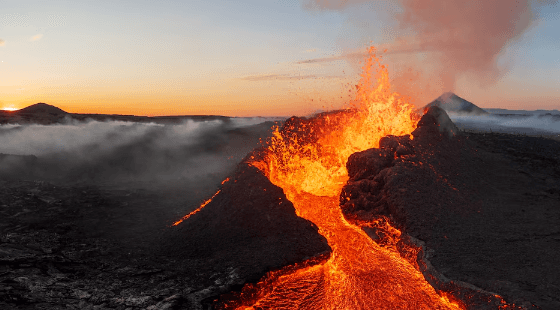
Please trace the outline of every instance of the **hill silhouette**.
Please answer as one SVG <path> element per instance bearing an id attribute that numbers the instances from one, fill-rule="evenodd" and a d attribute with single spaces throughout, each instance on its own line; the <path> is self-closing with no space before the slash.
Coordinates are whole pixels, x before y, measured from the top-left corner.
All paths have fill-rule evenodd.
<path id="1" fill-rule="evenodd" d="M 157 116 L 153 117 L 129 115 L 111 114 L 91 114 L 69 113 L 55 106 L 44 103 L 37 103 L 16 111 L 8 111 L 0 110 L 0 124 L 38 124 L 47 125 L 60 123 L 66 120 L 87 121 L 91 120 L 100 121 L 117 121 L 140 122 L 153 122 L 163 124 L 179 124 L 188 119 L 199 121 L 219 120 L 224 121 L 229 121 L 230 117 L 215 115 L 189 115 L 167 116 Z"/>
<path id="2" fill-rule="evenodd" d="M 21 114 L 40 114 L 61 115 L 68 114 L 67 112 L 57 107 L 44 103 L 37 103 L 22 109 L 15 111 L 16 113 Z"/>
<path id="3" fill-rule="evenodd" d="M 489 113 L 472 103 L 462 98 L 451 92 L 446 92 L 436 99 L 430 103 L 423 108 L 428 108 L 432 106 L 437 106 L 443 109 L 447 112 L 466 114 L 481 115 L 485 115 Z"/>
<path id="4" fill-rule="evenodd" d="M 47 125 L 61 122 L 68 116 L 72 115 L 57 107 L 44 103 L 37 103 L 22 109 L 14 111 L 0 111 L 0 124 L 6 124 L 10 123 L 15 124 L 36 124 Z"/>

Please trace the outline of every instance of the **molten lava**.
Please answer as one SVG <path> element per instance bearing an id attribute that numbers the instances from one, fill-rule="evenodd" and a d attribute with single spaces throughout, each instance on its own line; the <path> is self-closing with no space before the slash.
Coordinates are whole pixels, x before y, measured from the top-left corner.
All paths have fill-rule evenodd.
<path id="1" fill-rule="evenodd" d="M 357 97 L 353 107 L 347 111 L 319 116 L 307 123 L 287 121 L 282 130 L 277 128 L 269 146 L 268 165 L 254 164 L 262 170 L 274 184 L 282 188 L 294 206 L 298 215 L 316 224 L 332 249 L 331 257 L 323 263 L 294 270 L 290 268 L 274 273 L 274 281 L 262 280 L 257 296 L 223 304 L 227 308 L 273 309 L 461 309 L 459 305 L 451 301 L 445 295 L 439 295 L 425 280 L 422 274 L 393 248 L 379 246 L 358 227 L 346 222 L 339 205 L 339 195 L 347 179 L 346 163 L 350 154 L 378 146 L 380 138 L 389 135 L 408 135 L 415 129 L 417 118 L 411 105 L 391 90 L 387 69 L 375 54 L 375 49 L 371 46 L 357 90 Z"/>
<path id="2" fill-rule="evenodd" d="M 178 225 L 189 218 L 193 215 L 199 212 L 215 198 L 221 191 L 222 190 L 218 190 L 212 197 L 206 200 L 196 209 L 184 216 L 179 220 L 173 223 L 172 226 L 176 226 Z M 223 185 L 228 181 L 229 181 L 229 178 L 227 178 L 220 184 Z"/>
<path id="3" fill-rule="evenodd" d="M 444 291 L 439 295 L 412 263 L 402 257 L 395 247 L 378 245 L 359 227 L 346 221 L 339 205 L 339 198 L 342 188 L 348 179 L 346 163 L 351 154 L 378 146 L 381 138 L 388 135 L 408 135 L 415 129 L 418 118 L 410 104 L 396 93 L 391 91 L 387 69 L 375 54 L 375 48 L 371 47 L 357 89 L 356 101 L 345 111 L 320 115 L 310 120 L 294 119 L 286 121 L 282 130 L 276 128 L 268 147 L 266 160 L 253 160 L 250 164 L 262 171 L 273 183 L 283 189 L 287 197 L 294 205 L 297 215 L 316 224 L 320 232 L 327 240 L 332 252 L 329 259 L 314 265 L 303 263 L 301 268 L 292 266 L 271 273 L 257 284 L 256 290 L 235 300 L 223 301 L 220 307 L 246 309 L 462 309 L 462 306 L 450 300 Z M 175 226 L 203 209 L 220 191 L 198 208 L 173 224 Z M 400 238 L 400 231 L 389 226 L 391 238 Z M 373 222 L 359 224 L 364 226 L 381 224 Z M 396 244 L 396 239 L 388 244 Z"/>
<path id="4" fill-rule="evenodd" d="M 410 104 L 396 93 L 392 92 L 387 67 L 380 63 L 380 58 L 376 57 L 374 47 L 368 48 L 369 56 L 364 64 L 360 82 L 357 86 L 357 96 L 352 108 L 343 113 L 327 115 L 313 123 L 305 124 L 303 128 L 296 129 L 305 131 L 303 135 L 283 135 L 277 127 L 269 148 L 271 154 L 267 173 L 274 184 L 283 188 L 292 187 L 297 192 L 305 192 L 320 196 L 338 196 L 347 179 L 346 162 L 351 154 L 378 146 L 381 138 L 388 135 L 408 135 L 415 129 L 418 118 Z"/>
<path id="5" fill-rule="evenodd" d="M 326 237 L 332 249 L 331 258 L 324 263 L 303 268 L 280 276 L 266 288 L 261 288 L 265 293 L 259 296 L 256 301 L 238 308 L 247 309 L 461 309 L 458 305 L 450 301 L 447 297 L 438 295 L 414 266 L 400 256 L 396 250 L 380 247 L 359 228 L 345 221 L 340 211 L 337 197 L 320 197 L 305 193 L 299 194 L 290 193 L 289 197 L 298 212 L 303 211 L 299 215 L 317 224 L 322 235 Z"/>

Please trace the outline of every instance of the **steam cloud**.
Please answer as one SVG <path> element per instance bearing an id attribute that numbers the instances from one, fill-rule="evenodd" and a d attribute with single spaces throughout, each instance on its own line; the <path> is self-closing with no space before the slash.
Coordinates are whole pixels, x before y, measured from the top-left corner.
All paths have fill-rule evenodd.
<path id="1" fill-rule="evenodd" d="M 525 112 L 521 114 L 496 115 L 496 114 L 474 116 L 470 115 L 449 113 L 450 118 L 460 127 L 466 129 L 510 133 L 546 135 L 560 135 L 560 114 L 533 112 Z M 514 111 L 507 111 L 510 113 Z"/>
<path id="2" fill-rule="evenodd" d="M 467 73 L 473 75 L 483 86 L 495 82 L 508 68 L 508 64 L 501 68 L 497 64 L 497 58 L 506 46 L 526 31 L 535 19 L 535 10 L 538 6 L 556 4 L 558 0 L 495 0 L 491 1 L 483 0 L 465 1 L 461 0 L 304 0 L 303 4 L 306 8 L 324 10 L 342 10 L 357 4 L 371 4 L 371 8 L 378 14 L 367 18 L 389 18 L 386 22 L 386 33 L 395 40 L 387 46 L 388 53 L 397 54 L 425 53 L 427 59 L 418 60 L 417 58 L 408 56 L 400 60 L 404 69 L 400 71 L 399 84 L 408 83 L 408 92 L 424 93 L 424 96 L 435 97 L 443 91 L 453 91 L 459 75 Z M 419 85 L 419 78 L 432 81 L 429 85 Z M 361 22 L 354 19 L 364 18 L 363 14 L 348 17 L 354 22 Z M 431 94 L 426 94 L 425 90 L 431 88 Z M 397 3 L 400 9 L 395 9 Z"/>
<path id="3" fill-rule="evenodd" d="M 0 125 L 0 176 L 5 178 L 16 177 L 26 177 L 34 179 L 44 179 L 48 181 L 97 183 L 105 185 L 123 184 L 155 187 L 176 188 L 183 186 L 201 186 L 221 181 L 249 151 L 258 145 L 260 139 L 264 139 L 271 134 L 272 119 L 258 118 L 234 118 L 225 120 L 199 121 L 189 120 L 177 125 L 164 125 L 152 123 L 139 123 L 115 121 L 103 122 L 94 121 L 84 122 L 70 122 L 63 124 L 45 126 L 41 125 Z M 19 155 L 21 156 L 8 156 L 4 154 Z"/>

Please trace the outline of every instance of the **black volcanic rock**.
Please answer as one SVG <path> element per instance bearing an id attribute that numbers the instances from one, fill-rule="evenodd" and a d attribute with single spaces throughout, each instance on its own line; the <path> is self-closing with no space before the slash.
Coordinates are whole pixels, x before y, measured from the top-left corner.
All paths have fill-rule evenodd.
<path id="1" fill-rule="evenodd" d="M 355 180 L 360 180 L 375 176 L 382 170 L 392 165 L 393 159 L 393 152 L 386 149 L 369 149 L 364 151 L 352 154 L 349 158 L 346 165 L 349 177 Z"/>
<path id="2" fill-rule="evenodd" d="M 458 96 L 451 92 L 448 92 L 443 94 L 439 97 L 424 107 L 427 108 L 434 106 L 438 106 L 443 109 L 447 112 L 451 112 L 464 114 L 481 115 L 485 115 L 489 113 L 470 102 Z"/>
<path id="3" fill-rule="evenodd" d="M 388 175 L 397 160 L 399 161 L 414 154 L 414 150 L 409 136 L 387 136 L 381 139 L 379 149 L 374 148 L 352 154 L 349 158 L 346 165 L 348 172 L 349 179 L 341 191 L 340 202 L 341 208 L 346 218 L 351 221 L 370 221 L 379 216 L 385 216 L 393 218 L 397 222 L 402 221 L 402 217 L 400 213 L 390 209 L 392 206 L 387 203 L 384 188 Z M 439 132 L 436 126 L 435 132 L 439 137 Z"/>
<path id="4" fill-rule="evenodd" d="M 224 183 L 220 191 L 206 207 L 177 226 L 170 228 L 162 244 L 163 251 L 169 256 L 184 260 L 204 262 L 198 271 L 206 269 L 223 276 L 230 277 L 233 271 L 237 280 L 234 285 L 240 285 L 246 282 L 256 282 L 269 271 L 329 253 L 330 249 L 325 238 L 318 233 L 318 228 L 311 222 L 297 216 L 293 205 L 285 196 L 282 189 L 272 184 L 262 172 L 247 161 L 240 164 L 232 177 Z M 263 150 L 259 150 L 246 158 L 259 158 Z M 224 294 L 233 287 L 220 291 Z"/>
<path id="5" fill-rule="evenodd" d="M 418 122 L 417 127 L 412 133 L 413 136 L 417 143 L 427 144 L 439 141 L 444 137 L 451 137 L 458 134 L 459 131 L 455 124 L 451 121 L 445 110 L 436 105 L 437 106 L 431 106 L 425 109 L 425 113 Z"/>
<path id="6" fill-rule="evenodd" d="M 352 155 L 348 163 L 350 178 L 341 195 L 341 208 L 347 220 L 362 227 L 378 243 L 383 244 L 384 229 L 363 226 L 365 222 L 388 221 L 406 234 L 396 246 L 403 256 L 416 262 L 428 282 L 436 288 L 452 292 L 468 303 L 468 309 L 500 309 L 501 301 L 493 295 L 499 294 L 508 302 L 517 305 L 512 309 L 560 309 L 560 269 L 556 266 L 560 249 L 558 225 L 560 193 L 560 142 L 539 138 L 499 134 L 479 134 L 445 135 L 440 130 L 436 107 L 431 107 L 432 112 L 423 116 L 410 144 L 412 152 L 405 155 L 375 156 L 398 148 L 396 138 L 390 136 L 382 145 L 386 148 L 368 150 Z M 417 257 L 410 257 L 405 244 L 422 247 Z M 394 158 L 388 165 L 385 158 Z M 369 169 L 369 174 L 359 172 Z"/>

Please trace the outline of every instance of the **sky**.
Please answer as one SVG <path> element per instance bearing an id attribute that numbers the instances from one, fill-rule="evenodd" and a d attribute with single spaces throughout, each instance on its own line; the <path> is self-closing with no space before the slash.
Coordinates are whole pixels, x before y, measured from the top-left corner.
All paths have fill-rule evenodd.
<path id="1" fill-rule="evenodd" d="M 87 113 L 153 115 L 182 115 L 205 114 L 235 116 L 272 116 L 309 115 L 315 112 L 342 108 L 352 100 L 367 47 L 376 45 L 389 69 L 395 91 L 407 96 L 419 108 L 448 90 L 484 108 L 528 109 L 560 109 L 560 30 L 560 6 L 557 1 L 543 0 L 503 0 L 486 1 L 432 0 L 367 0 L 201 1 L 21 1 L 3 0 L 0 4 L 0 108 L 21 108 L 39 102 L 45 102 L 72 113 Z"/>

